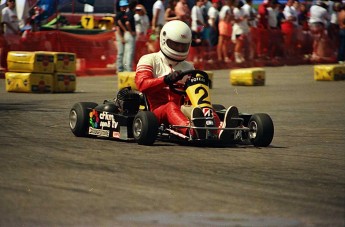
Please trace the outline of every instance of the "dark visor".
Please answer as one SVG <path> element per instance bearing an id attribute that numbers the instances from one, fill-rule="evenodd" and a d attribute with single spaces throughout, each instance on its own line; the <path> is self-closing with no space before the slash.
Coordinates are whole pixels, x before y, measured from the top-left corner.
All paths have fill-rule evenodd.
<path id="1" fill-rule="evenodd" d="M 188 44 L 176 42 L 172 40 L 168 39 L 167 42 L 167 46 L 172 49 L 178 52 L 187 52 L 189 48 L 190 44 Z"/>

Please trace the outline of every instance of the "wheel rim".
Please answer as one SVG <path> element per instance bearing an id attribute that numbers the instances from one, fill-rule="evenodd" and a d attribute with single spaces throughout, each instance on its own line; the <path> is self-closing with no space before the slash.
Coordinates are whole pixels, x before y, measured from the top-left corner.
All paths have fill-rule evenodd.
<path id="1" fill-rule="evenodd" d="M 138 138 L 140 136 L 142 129 L 143 123 L 141 119 L 138 118 L 136 119 L 135 120 L 133 128 L 133 133 L 136 138 Z"/>
<path id="2" fill-rule="evenodd" d="M 73 129 L 76 127 L 77 121 L 77 114 L 75 110 L 72 110 L 70 113 L 69 120 L 70 128 Z"/>
<path id="3" fill-rule="evenodd" d="M 249 133 L 250 140 L 251 139 L 255 139 L 257 135 L 258 126 L 256 122 L 255 121 L 251 121 L 249 124 L 249 130 L 250 128 Z"/>

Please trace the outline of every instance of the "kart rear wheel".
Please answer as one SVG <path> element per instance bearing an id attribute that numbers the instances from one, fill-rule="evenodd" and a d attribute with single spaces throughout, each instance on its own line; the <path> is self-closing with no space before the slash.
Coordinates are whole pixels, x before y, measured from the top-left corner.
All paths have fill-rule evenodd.
<path id="1" fill-rule="evenodd" d="M 98 104 L 97 103 L 89 102 L 81 102 L 74 104 L 70 111 L 69 118 L 69 122 L 70 128 L 73 134 L 78 137 L 82 137 L 87 136 L 88 132 L 89 118 L 90 109 L 91 109 L 95 108 Z"/>
<path id="2" fill-rule="evenodd" d="M 251 142 L 254 146 L 259 147 L 265 147 L 269 146 L 272 141 L 274 133 L 274 127 L 273 122 L 271 118 L 268 114 L 263 113 L 259 113 L 257 114 L 253 114 L 250 119 L 248 123 L 248 126 L 250 130 L 248 134 Z"/>
<path id="3" fill-rule="evenodd" d="M 157 119 L 155 115 L 152 112 L 148 111 L 139 111 L 137 115 L 135 117 L 133 123 L 133 135 L 136 142 L 141 145 L 152 145 L 156 139 L 157 137 L 159 124 Z"/>

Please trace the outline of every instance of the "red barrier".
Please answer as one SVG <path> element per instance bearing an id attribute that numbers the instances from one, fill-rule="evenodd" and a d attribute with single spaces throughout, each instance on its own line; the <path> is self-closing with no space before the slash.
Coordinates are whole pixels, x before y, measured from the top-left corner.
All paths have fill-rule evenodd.
<path id="1" fill-rule="evenodd" d="M 211 48 L 207 46 L 202 46 L 197 49 L 192 47 L 187 61 L 199 60 L 194 63 L 196 68 L 207 70 L 226 68 L 233 68 L 257 66 L 293 65 L 311 63 L 331 63 L 336 62 L 336 48 L 330 48 L 332 41 L 326 37 L 321 40 L 317 51 L 320 56 L 317 60 L 311 58 L 313 38 L 309 31 L 296 31 L 292 25 L 287 23 L 282 25 L 282 30 L 268 30 L 256 28 L 251 30 L 246 48 L 246 62 L 241 64 L 218 62 L 216 55 L 216 48 Z M 116 62 L 116 54 L 115 35 L 113 31 L 103 33 L 94 35 L 80 35 L 59 31 L 29 32 L 25 40 L 18 36 L 12 37 L 8 39 L 0 35 L 0 64 L 6 69 L 6 57 L 8 51 L 47 51 L 70 52 L 76 53 L 79 75 L 83 73 L 96 75 L 99 74 L 108 74 L 110 68 L 111 74 L 115 73 L 115 67 L 106 67 L 112 65 Z M 134 59 L 134 69 L 141 56 L 148 53 L 154 52 L 159 50 L 159 42 L 151 40 L 148 36 L 138 38 L 136 45 L 136 50 Z M 259 56 L 265 56 L 260 59 Z M 94 70 L 93 74 L 90 70 Z"/>
<path id="2" fill-rule="evenodd" d="M 81 61 L 86 66 L 86 70 L 90 68 L 107 68 L 107 65 L 116 63 L 116 55 L 115 36 L 114 32 L 109 32 L 93 35 L 81 35 L 58 31 L 42 31 L 40 32 L 32 32 L 28 34 L 25 40 L 17 36 L 10 39 L 12 43 L 10 43 L 8 38 L 4 45 L 0 37 L 0 49 L 3 44 L 5 52 L 1 54 L 2 65 L 6 67 L 6 57 L 8 51 L 45 51 L 68 52 L 76 53 L 78 61 Z M 14 43 L 18 43 L 20 45 L 12 44 Z"/>

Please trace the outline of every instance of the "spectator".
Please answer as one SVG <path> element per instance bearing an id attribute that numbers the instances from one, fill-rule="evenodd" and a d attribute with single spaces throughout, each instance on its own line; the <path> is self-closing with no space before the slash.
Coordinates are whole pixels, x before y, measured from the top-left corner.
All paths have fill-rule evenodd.
<path id="1" fill-rule="evenodd" d="M 252 7 L 253 1 L 251 0 L 246 0 L 245 3 L 242 8 L 244 13 L 247 17 L 248 24 L 250 28 L 249 29 L 253 28 L 252 31 L 255 30 L 257 31 L 257 13 L 253 6 Z M 248 60 L 250 59 L 251 60 L 254 58 L 255 54 L 256 43 L 254 41 L 253 37 L 252 32 L 248 32 L 247 37 L 247 45 L 245 45 L 245 56 Z"/>
<path id="2" fill-rule="evenodd" d="M 308 23 L 309 17 L 309 11 L 305 3 L 301 3 L 299 6 L 298 17 L 298 23 L 301 28 L 302 26 L 302 30 L 304 31 L 308 31 L 309 29 Z"/>
<path id="3" fill-rule="evenodd" d="M 238 63 L 243 63 L 245 60 L 243 52 L 244 50 L 244 45 L 246 41 L 248 32 L 249 32 L 249 28 L 248 24 L 247 17 L 244 13 L 243 8 L 242 10 L 243 2 L 239 1 L 235 7 L 233 11 L 234 15 L 234 21 L 232 35 L 232 40 L 235 44 L 234 51 L 235 62 Z"/>
<path id="4" fill-rule="evenodd" d="M 281 27 L 284 38 L 285 52 L 285 56 L 291 58 L 293 58 L 295 54 L 296 43 L 297 37 L 297 32 L 298 20 L 297 22 L 298 15 L 297 11 L 294 5 L 295 1 L 296 0 L 288 0 L 284 8 L 283 12 L 285 17 L 285 21 L 282 25 L 282 27 Z"/>
<path id="5" fill-rule="evenodd" d="M 314 60 L 319 60 L 321 57 L 322 53 L 319 53 L 319 45 L 321 42 L 321 40 L 325 38 L 326 33 L 326 26 L 330 20 L 330 16 L 327 10 L 327 6 L 325 2 L 321 0 L 318 0 L 315 4 L 311 6 L 310 11 L 310 17 L 309 22 L 310 30 L 314 40 L 313 43 L 313 51 L 311 59 Z"/>
<path id="6" fill-rule="evenodd" d="M 245 15 L 249 16 L 248 17 L 248 25 L 251 27 L 257 27 L 257 20 L 256 22 L 257 17 L 257 13 L 255 9 L 252 5 L 253 5 L 253 0 L 246 0 L 245 3 L 242 8 L 243 8 Z"/>
<path id="7" fill-rule="evenodd" d="M 159 40 L 159 37 L 161 29 L 165 23 L 165 13 L 164 0 L 158 0 L 154 3 L 152 13 L 153 11 L 152 26 L 152 31 L 153 31 L 155 35 L 157 40 Z"/>
<path id="8" fill-rule="evenodd" d="M 330 13 L 330 22 L 328 28 L 328 34 L 333 44 L 335 44 L 337 47 L 339 43 L 338 35 L 339 33 L 338 17 L 338 13 L 340 10 L 342 3 L 338 2 L 336 2 L 330 1 L 333 2 L 332 6 L 332 10 L 328 13 Z"/>
<path id="9" fill-rule="evenodd" d="M 279 2 L 277 0 L 273 0 L 271 4 L 267 7 L 268 15 L 268 28 L 270 29 L 274 29 L 274 30 L 278 28 L 278 24 L 277 17 L 279 12 L 278 5 L 279 7 Z"/>
<path id="10" fill-rule="evenodd" d="M 276 0 L 272 0 L 272 1 L 269 7 L 267 8 L 268 12 L 268 18 L 269 32 L 268 53 L 268 57 L 271 59 L 280 55 L 282 55 L 281 53 L 283 49 L 282 45 L 283 41 L 283 38 L 280 31 L 279 30 L 278 23 L 279 5 L 280 5 L 278 1 Z"/>
<path id="11" fill-rule="evenodd" d="M 193 60 L 194 62 L 198 61 L 202 61 L 202 56 L 201 58 L 200 53 L 203 51 L 199 48 L 201 47 L 203 42 L 202 37 L 203 28 L 205 27 L 205 23 L 204 18 L 202 12 L 202 7 L 204 4 L 204 0 L 196 0 L 196 2 L 191 11 L 191 16 L 192 24 L 191 22 L 192 38 L 192 42 L 191 46 L 193 47 L 191 53 L 193 56 Z"/>
<path id="12" fill-rule="evenodd" d="M 19 25 L 19 21 L 16 10 L 15 5 L 15 0 L 7 0 L 6 3 L 6 7 L 2 9 L 1 18 L 0 29 L 0 33 L 2 32 L 4 36 L 4 39 L 6 42 L 4 49 L 4 53 L 5 52 L 12 50 L 19 49 L 20 45 L 21 33 Z M 7 64 L 6 60 L 2 60 L 5 67 L 7 66 Z"/>
<path id="13" fill-rule="evenodd" d="M 218 40 L 217 51 L 218 61 L 223 61 L 226 63 L 232 62 L 231 61 L 229 57 L 229 49 L 231 45 L 232 24 L 233 16 L 232 10 L 233 4 L 234 3 L 230 0 L 225 0 L 225 4 L 222 7 L 219 14 L 219 26 L 218 24 L 219 32 L 219 36 Z"/>
<path id="14" fill-rule="evenodd" d="M 120 8 L 120 12 L 117 13 L 115 23 L 116 21 L 116 29 L 117 51 L 117 58 L 116 62 L 117 66 L 117 72 L 128 71 L 133 71 L 133 63 L 135 47 L 136 37 L 135 23 L 134 16 L 134 12 L 136 1 L 132 1 L 130 6 L 127 0 L 120 0 L 119 4 Z"/>
<path id="15" fill-rule="evenodd" d="M 134 56 L 135 63 L 138 62 L 139 58 L 144 54 L 148 53 L 148 44 L 149 46 L 148 34 L 150 27 L 150 21 L 145 8 L 142 4 L 137 4 L 135 8 L 135 13 L 134 17 L 135 21 L 136 37 L 136 41 L 135 45 L 136 49 Z"/>
<path id="16" fill-rule="evenodd" d="M 140 4 L 138 4 L 135 9 L 135 16 L 134 14 L 135 21 L 135 25 L 137 37 L 137 39 L 141 39 L 144 37 L 146 37 L 148 30 L 150 27 L 150 23 L 149 18 L 147 14 L 146 10 L 144 6 Z"/>
<path id="17" fill-rule="evenodd" d="M 268 12 L 267 7 L 271 6 L 270 5 L 270 1 L 272 0 L 264 0 L 258 7 L 258 28 L 268 29 Z"/>
<path id="18" fill-rule="evenodd" d="M 296 26 L 298 25 L 298 0 L 288 0 L 284 9 L 284 13 L 286 20 L 290 21 L 291 22 Z"/>
<path id="19" fill-rule="evenodd" d="M 12 35 L 18 35 L 20 34 L 19 21 L 16 10 L 15 5 L 15 0 L 7 0 L 6 3 L 7 6 L 2 10 L 1 23 L 1 24 L 3 28 L 3 32 L 5 36 Z"/>
<path id="20" fill-rule="evenodd" d="M 284 4 L 280 4 L 279 2 L 278 6 L 277 21 L 277 25 L 278 29 L 281 29 L 281 24 L 285 22 L 285 16 L 283 12 L 284 11 L 285 5 Z"/>
<path id="21" fill-rule="evenodd" d="M 219 33 L 218 29 L 219 17 L 219 11 L 218 9 L 220 5 L 219 0 L 212 0 L 212 5 L 209 9 L 207 14 L 208 16 L 209 35 L 209 39 L 208 41 L 210 46 L 213 47 L 217 45 L 218 43 L 218 39 Z"/>
<path id="22" fill-rule="evenodd" d="M 191 12 L 189 7 L 187 3 L 187 0 L 179 0 L 176 5 L 175 7 L 175 11 L 176 15 L 180 20 L 184 22 L 188 25 L 191 26 Z"/>
<path id="23" fill-rule="evenodd" d="M 179 0 L 169 0 L 168 5 L 168 6 L 165 11 L 165 21 L 168 22 L 170 21 L 179 19 L 179 16 L 178 18 L 175 12 L 175 8 L 178 1 Z"/>
<path id="24" fill-rule="evenodd" d="M 257 14 L 258 20 L 257 27 L 255 36 L 252 37 L 256 40 L 256 53 L 258 58 L 263 59 L 267 58 L 268 52 L 267 54 L 268 48 L 269 37 L 268 32 L 269 26 L 268 21 L 269 17 L 268 10 L 267 8 L 271 6 L 271 1 L 273 0 L 264 0 L 258 7 L 258 16 Z"/>
<path id="25" fill-rule="evenodd" d="M 212 2 L 209 0 L 204 0 L 204 5 L 202 7 L 204 19 L 204 21 L 208 21 L 208 16 L 207 14 L 209 9 L 212 5 Z"/>
<path id="26" fill-rule="evenodd" d="M 338 63 L 343 64 L 344 64 L 345 60 L 345 6 L 343 3 L 339 8 L 338 16 L 339 34 L 339 45 L 337 59 Z"/>

